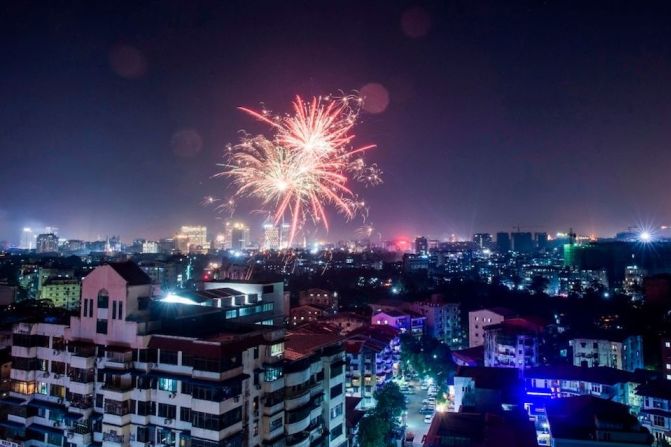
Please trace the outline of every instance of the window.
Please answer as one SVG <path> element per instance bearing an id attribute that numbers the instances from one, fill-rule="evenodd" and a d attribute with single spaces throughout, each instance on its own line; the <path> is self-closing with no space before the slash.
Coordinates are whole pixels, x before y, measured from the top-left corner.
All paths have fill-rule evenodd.
<path id="1" fill-rule="evenodd" d="M 163 418 L 174 419 L 176 418 L 176 406 L 174 405 L 159 403 L 158 406 L 158 416 Z"/>
<path id="2" fill-rule="evenodd" d="M 666 419 L 662 416 L 657 415 L 653 415 L 653 425 L 658 426 L 662 426 L 662 428 L 665 424 L 664 423 L 664 419 Z"/>
<path id="3" fill-rule="evenodd" d="M 271 285 L 264 285 L 262 289 L 262 292 L 263 294 L 274 293 L 274 285 L 270 284 Z"/>
<path id="4" fill-rule="evenodd" d="M 330 398 L 332 399 L 342 394 L 343 390 L 343 386 L 342 384 L 338 384 L 338 385 L 333 386 L 330 391 Z"/>
<path id="5" fill-rule="evenodd" d="M 665 367 L 667 370 L 671 370 L 671 364 L 667 363 L 666 362 Z"/>
<path id="6" fill-rule="evenodd" d="M 137 414 L 142 416 L 153 415 L 155 414 L 155 402 L 138 401 L 137 404 Z"/>
<path id="7" fill-rule="evenodd" d="M 48 395 L 48 384 L 45 382 L 38 382 L 36 392 L 39 394 Z"/>
<path id="8" fill-rule="evenodd" d="M 158 389 L 161 390 L 170 392 L 175 393 L 177 390 L 178 381 L 174 379 L 164 378 L 159 378 L 158 383 Z"/>
<path id="9" fill-rule="evenodd" d="M 187 407 L 181 407 L 180 410 L 180 420 L 186 422 L 191 422 L 192 416 L 191 408 Z"/>
<path id="10" fill-rule="evenodd" d="M 120 301 L 118 304 L 118 311 L 117 318 L 121 320 L 123 319 L 123 302 Z"/>
<path id="11" fill-rule="evenodd" d="M 238 314 L 237 309 L 233 309 L 231 310 L 227 310 L 225 314 L 225 318 L 228 319 L 232 319 L 237 318 Z"/>
<path id="12" fill-rule="evenodd" d="M 342 415 L 343 413 L 343 403 L 340 403 L 335 407 L 331 409 L 331 420 L 332 420 Z"/>
<path id="13" fill-rule="evenodd" d="M 117 401 L 109 399 L 105 399 L 104 404 L 104 409 L 105 413 L 109 413 L 114 415 L 121 416 L 128 414 L 130 410 L 130 401 Z"/>
<path id="14" fill-rule="evenodd" d="M 667 348 L 671 348 L 671 342 L 667 341 L 666 343 L 665 341 L 665 347 Z"/>
<path id="15" fill-rule="evenodd" d="M 98 308 L 101 309 L 103 308 L 106 309 L 109 307 L 109 295 L 107 291 L 103 289 L 98 293 L 97 302 Z"/>
<path id="16" fill-rule="evenodd" d="M 271 432 L 276 430 L 282 427 L 283 425 L 283 418 L 281 417 L 279 417 L 271 421 L 270 426 L 270 430 Z"/>
<path id="17" fill-rule="evenodd" d="M 103 406 L 103 395 L 101 394 L 96 394 L 95 407 L 100 408 L 104 407 Z"/>
<path id="18" fill-rule="evenodd" d="M 264 380 L 267 382 L 271 382 L 277 380 L 283 376 L 283 371 L 281 367 L 270 366 L 266 368 L 264 376 Z"/>
<path id="19" fill-rule="evenodd" d="M 333 428 L 330 433 L 330 440 L 332 441 L 338 437 L 342 435 L 343 431 L 343 426 L 344 425 L 340 424 L 339 425 Z"/>
<path id="20" fill-rule="evenodd" d="M 96 332 L 99 334 L 107 334 L 108 328 L 108 321 L 105 319 L 98 319 L 97 321 L 96 328 Z"/>
<path id="21" fill-rule="evenodd" d="M 112 319 L 116 319 L 117 307 L 117 301 L 113 301 L 112 304 Z"/>
<path id="22" fill-rule="evenodd" d="M 284 350 L 284 344 L 283 342 L 281 343 L 277 343 L 270 346 L 270 355 L 271 357 L 280 356 L 283 354 Z"/>
<path id="23" fill-rule="evenodd" d="M 60 385 L 52 384 L 50 387 L 50 396 L 55 397 L 61 398 L 65 398 L 66 392 L 66 391 L 65 387 Z"/>
<path id="24" fill-rule="evenodd" d="M 165 350 L 161 349 L 160 352 L 160 358 L 159 362 L 161 363 L 177 365 L 178 363 L 178 353 L 177 351 Z"/>
<path id="25" fill-rule="evenodd" d="M 88 299 L 84 299 L 83 313 L 83 317 L 87 317 L 88 315 Z"/>
<path id="26" fill-rule="evenodd" d="M 157 350 L 155 349 L 140 349 L 138 355 L 138 362 L 152 363 L 156 363 L 157 361 Z"/>
<path id="27" fill-rule="evenodd" d="M 151 442 L 150 439 L 150 435 L 149 437 L 150 429 L 147 427 L 143 426 L 139 426 L 138 425 L 136 438 L 137 442 L 143 443 L 147 443 Z"/>

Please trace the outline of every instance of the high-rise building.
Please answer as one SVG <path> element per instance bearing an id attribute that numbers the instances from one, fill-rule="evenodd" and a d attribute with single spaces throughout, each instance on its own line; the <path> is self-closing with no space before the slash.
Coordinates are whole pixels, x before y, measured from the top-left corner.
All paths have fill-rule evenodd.
<path id="1" fill-rule="evenodd" d="M 473 236 L 473 242 L 481 249 L 487 249 L 492 248 L 493 242 L 492 235 L 489 233 L 475 233 Z"/>
<path id="2" fill-rule="evenodd" d="M 142 244 L 142 253 L 153 253 L 151 254 L 159 253 L 159 244 L 155 241 L 144 241 Z"/>
<path id="3" fill-rule="evenodd" d="M 415 253 L 418 254 L 428 254 L 428 241 L 426 237 L 420 236 L 422 237 L 417 237 L 415 240 Z"/>
<path id="4" fill-rule="evenodd" d="M 264 233 L 264 237 L 263 248 L 266 250 L 276 250 L 280 249 L 280 232 L 279 228 L 275 225 L 271 223 L 265 223 L 263 226 Z"/>
<path id="5" fill-rule="evenodd" d="M 51 233 L 47 233 L 38 235 L 36 241 L 36 248 L 38 253 L 53 253 L 58 251 L 58 238 L 55 234 Z"/>
<path id="6" fill-rule="evenodd" d="M 179 233 L 175 237 L 175 245 L 177 250 L 183 253 L 193 252 L 194 253 L 203 253 L 209 251 L 210 245 L 207 239 L 207 227 L 203 226 L 182 226 Z"/>
<path id="7" fill-rule="evenodd" d="M 511 234 L 512 242 L 512 250 L 518 253 L 532 253 L 534 250 L 534 246 L 531 232 L 514 232 Z"/>
<path id="8" fill-rule="evenodd" d="M 226 248 L 234 250 L 242 250 L 247 248 L 250 244 L 250 231 L 248 226 L 241 222 L 226 222 Z"/>
<path id="9" fill-rule="evenodd" d="M 547 249 L 548 245 L 548 234 L 545 232 L 535 232 L 534 235 L 535 248 L 540 251 L 543 251 Z"/>
<path id="10" fill-rule="evenodd" d="M 511 245 L 510 234 L 506 232 L 498 232 L 496 236 L 496 248 L 499 253 L 508 253 L 511 249 Z"/>

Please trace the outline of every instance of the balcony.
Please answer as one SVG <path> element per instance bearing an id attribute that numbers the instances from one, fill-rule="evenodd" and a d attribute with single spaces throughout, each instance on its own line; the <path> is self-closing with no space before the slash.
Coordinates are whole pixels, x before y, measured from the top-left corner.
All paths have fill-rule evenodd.
<path id="1" fill-rule="evenodd" d="M 285 401 L 285 406 L 286 410 L 291 410 L 302 406 L 306 404 L 310 401 L 311 397 L 311 389 L 307 389 L 303 391 L 294 395 L 290 395 L 288 392 Z"/>
<path id="2" fill-rule="evenodd" d="M 118 444 L 124 444 L 124 436 L 122 435 L 117 435 L 119 434 L 105 432 L 104 434 L 103 432 L 103 442 L 108 442 Z"/>
<path id="3" fill-rule="evenodd" d="M 303 432 L 293 435 L 287 436 L 286 441 L 286 447 L 309 447 L 310 439 L 309 432 Z"/>
<path id="4" fill-rule="evenodd" d="M 309 426 L 310 420 L 310 414 L 312 409 L 312 405 L 308 404 L 302 408 L 292 411 L 286 412 L 285 425 L 286 433 L 289 435 L 293 435 L 305 430 Z"/>

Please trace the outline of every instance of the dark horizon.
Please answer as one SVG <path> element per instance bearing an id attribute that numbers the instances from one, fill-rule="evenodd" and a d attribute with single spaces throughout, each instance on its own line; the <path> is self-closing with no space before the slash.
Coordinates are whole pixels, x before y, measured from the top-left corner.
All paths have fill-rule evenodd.
<path id="1" fill-rule="evenodd" d="M 566 231 L 571 227 L 581 234 L 611 235 L 632 226 L 671 225 L 666 196 L 671 97 L 671 32 L 667 25 L 671 4 L 608 2 L 390 2 L 200 2 L 117 2 L 23 2 L 1 4 L 0 151 L 5 169 L 0 179 L 0 238 L 18 243 L 22 227 L 57 226 L 64 237 L 92 239 L 97 235 L 121 235 L 123 239 L 169 237 L 183 224 L 204 224 L 215 234 L 223 216 L 199 204 L 205 195 L 223 196 L 226 180 L 212 178 L 227 142 L 236 142 L 240 128 L 256 133 L 266 130 L 235 107 L 266 105 L 275 112 L 286 112 L 294 94 L 309 96 L 356 90 L 375 82 L 390 94 L 387 107 L 379 96 L 370 100 L 379 110 L 361 115 L 356 142 L 378 144 L 368 158 L 384 170 L 384 183 L 374 188 L 357 188 L 370 205 L 370 219 L 385 239 L 420 235 L 469 237 L 474 232 L 512 231 L 517 225 L 528 231 Z M 351 238 L 362 221 L 349 222 L 330 209 L 332 231 L 317 233 L 330 240 Z M 252 212 L 259 206 L 250 199 L 233 216 L 258 230 L 263 217 Z"/>

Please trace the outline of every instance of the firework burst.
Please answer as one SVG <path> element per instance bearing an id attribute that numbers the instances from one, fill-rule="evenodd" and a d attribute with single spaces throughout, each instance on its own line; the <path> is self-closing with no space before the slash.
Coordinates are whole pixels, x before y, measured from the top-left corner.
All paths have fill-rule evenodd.
<path id="1" fill-rule="evenodd" d="M 270 126 L 273 132 L 271 138 L 261 135 L 253 136 L 243 134 L 239 143 L 228 148 L 225 163 L 221 165 L 224 169 L 219 175 L 230 177 L 236 188 L 235 196 L 259 199 L 276 224 L 286 217 L 290 222 L 289 245 L 293 242 L 296 232 L 308 219 L 329 229 L 326 208 L 331 206 L 350 220 L 359 212 L 366 212 L 365 204 L 347 184 L 351 180 L 373 185 L 381 183 L 381 172 L 376 165 L 367 165 L 361 156 L 375 145 L 355 147 L 351 144 L 355 136 L 351 131 L 356 122 L 361 105 L 361 99 L 355 96 L 333 97 L 321 97 L 306 101 L 297 96 L 293 103 L 293 113 L 276 117 L 265 111 L 258 112 L 247 108 L 240 109 Z"/>

